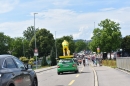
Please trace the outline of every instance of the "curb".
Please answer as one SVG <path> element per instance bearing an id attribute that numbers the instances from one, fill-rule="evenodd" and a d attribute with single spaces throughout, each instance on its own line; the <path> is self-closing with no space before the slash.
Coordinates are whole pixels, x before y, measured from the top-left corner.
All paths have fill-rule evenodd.
<path id="1" fill-rule="evenodd" d="M 44 69 L 36 72 L 35 70 L 33 70 L 37 73 L 41 73 L 41 72 L 53 69 L 58 68 L 56 67 L 53 67 L 49 68 L 45 68 L 47 69 L 43 68 Z"/>
<path id="2" fill-rule="evenodd" d="M 122 72 L 130 75 L 130 72 L 126 70 L 118 68 L 114 68 L 117 70 L 121 71 Z"/>

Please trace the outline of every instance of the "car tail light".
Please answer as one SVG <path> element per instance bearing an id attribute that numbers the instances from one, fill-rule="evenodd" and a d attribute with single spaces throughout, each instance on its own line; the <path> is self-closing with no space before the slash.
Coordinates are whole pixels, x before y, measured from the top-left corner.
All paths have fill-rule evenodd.
<path id="1" fill-rule="evenodd" d="M 57 64 L 57 68 L 60 68 L 59 64 L 58 66 Z"/>
<path id="2" fill-rule="evenodd" d="M 73 64 L 73 67 L 77 66 L 75 65 L 77 64 Z"/>

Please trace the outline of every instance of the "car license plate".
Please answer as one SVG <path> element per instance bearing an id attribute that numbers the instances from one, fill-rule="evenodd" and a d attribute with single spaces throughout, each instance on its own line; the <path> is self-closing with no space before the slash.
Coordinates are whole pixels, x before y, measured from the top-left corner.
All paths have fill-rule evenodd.
<path id="1" fill-rule="evenodd" d="M 68 67 L 70 65 L 64 65 L 64 67 Z"/>

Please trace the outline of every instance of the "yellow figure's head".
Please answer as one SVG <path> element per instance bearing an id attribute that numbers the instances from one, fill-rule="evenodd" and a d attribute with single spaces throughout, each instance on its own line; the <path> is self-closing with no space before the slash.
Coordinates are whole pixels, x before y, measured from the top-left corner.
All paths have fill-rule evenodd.
<path id="1" fill-rule="evenodd" d="M 62 47 L 64 48 L 68 48 L 69 46 L 69 44 L 65 39 L 62 43 Z"/>

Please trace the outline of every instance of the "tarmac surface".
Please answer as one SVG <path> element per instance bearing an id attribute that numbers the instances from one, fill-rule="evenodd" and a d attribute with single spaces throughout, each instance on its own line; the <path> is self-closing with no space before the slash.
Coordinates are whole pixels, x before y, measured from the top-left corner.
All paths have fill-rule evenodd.
<path id="1" fill-rule="evenodd" d="M 124 71 L 125 70 L 121 70 L 117 68 L 115 68 L 115 69 L 110 67 L 104 66 L 94 66 L 91 62 L 91 67 L 93 70 L 94 76 L 95 80 L 94 78 L 95 86 L 129 86 L 130 84 L 130 72 Z M 36 73 L 38 73 L 49 70 L 56 68 L 58 66 L 52 66 L 50 67 L 38 69 L 35 70 Z"/>

